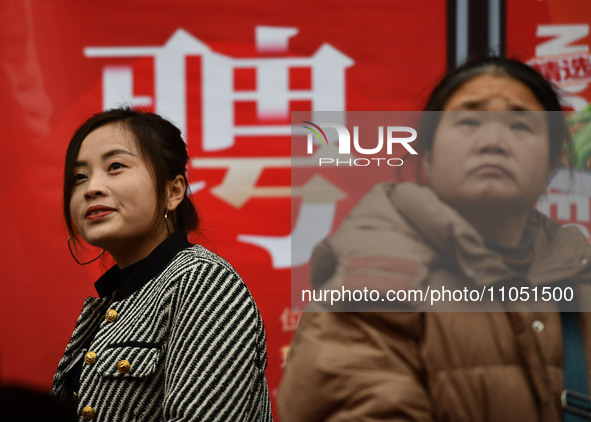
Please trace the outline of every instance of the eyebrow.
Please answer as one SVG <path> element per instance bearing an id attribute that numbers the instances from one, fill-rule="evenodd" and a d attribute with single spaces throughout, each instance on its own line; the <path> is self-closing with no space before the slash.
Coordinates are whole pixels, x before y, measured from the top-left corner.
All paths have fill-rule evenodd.
<path id="1" fill-rule="evenodd" d="M 477 110 L 482 107 L 488 102 L 485 100 L 480 101 L 476 100 L 471 101 L 467 101 L 459 104 L 456 110 L 460 111 L 463 110 Z M 510 104 L 510 111 L 525 112 L 529 112 L 533 111 L 528 108 L 515 104 Z"/>
<path id="2" fill-rule="evenodd" d="M 104 161 L 113 156 L 120 155 L 128 155 L 133 157 L 137 157 L 136 155 L 127 150 L 121 149 L 117 149 L 106 152 L 100 158 Z M 73 167 L 87 166 L 87 161 L 78 161 L 74 162 Z"/>
<path id="3" fill-rule="evenodd" d="M 518 114 L 520 116 L 533 119 L 537 125 L 542 123 L 538 115 L 541 111 L 532 110 L 523 106 L 515 104 L 510 104 L 510 108 L 509 112 Z M 487 101 L 467 101 L 459 104 L 458 108 L 451 111 L 476 111 L 484 105 Z"/>

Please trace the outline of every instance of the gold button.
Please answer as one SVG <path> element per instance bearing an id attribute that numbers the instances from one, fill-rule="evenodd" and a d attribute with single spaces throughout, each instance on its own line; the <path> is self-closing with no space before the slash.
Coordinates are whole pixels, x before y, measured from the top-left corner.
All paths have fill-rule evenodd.
<path id="1" fill-rule="evenodd" d="M 117 369 L 119 373 L 125 374 L 129 373 L 131 369 L 131 365 L 130 364 L 127 360 L 121 360 L 117 365 Z"/>
<path id="2" fill-rule="evenodd" d="M 97 359 L 97 355 L 95 352 L 91 351 L 90 351 L 86 353 L 84 357 L 84 360 L 86 364 L 91 365 L 95 363 Z"/>
<path id="3" fill-rule="evenodd" d="M 112 323 L 116 321 L 118 316 L 117 310 L 111 309 L 107 311 L 106 315 L 106 319 L 107 321 Z"/>
<path id="4" fill-rule="evenodd" d="M 73 398 L 77 400 L 78 400 L 78 396 L 77 392 L 73 392 Z"/>
<path id="5" fill-rule="evenodd" d="M 82 409 L 81 414 L 82 418 L 86 420 L 91 420 L 93 419 L 95 415 L 95 411 L 92 407 L 88 406 L 86 406 Z"/>

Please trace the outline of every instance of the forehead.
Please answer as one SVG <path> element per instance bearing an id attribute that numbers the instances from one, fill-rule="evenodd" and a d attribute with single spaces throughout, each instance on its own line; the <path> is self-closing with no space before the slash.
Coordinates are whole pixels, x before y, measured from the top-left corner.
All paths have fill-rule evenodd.
<path id="1" fill-rule="evenodd" d="M 131 152 L 136 156 L 140 156 L 140 152 L 135 138 L 132 133 L 119 123 L 115 122 L 104 125 L 97 128 L 87 135 L 81 144 L 77 159 L 86 161 L 95 157 L 98 158 L 104 154 L 114 150 L 125 150 Z"/>
<path id="2" fill-rule="evenodd" d="M 476 77 L 466 82 L 455 91 L 446 102 L 444 106 L 444 110 L 458 110 L 471 108 L 476 109 L 505 109 L 544 110 L 544 108 L 529 88 L 521 82 L 509 76 L 484 74 Z"/>

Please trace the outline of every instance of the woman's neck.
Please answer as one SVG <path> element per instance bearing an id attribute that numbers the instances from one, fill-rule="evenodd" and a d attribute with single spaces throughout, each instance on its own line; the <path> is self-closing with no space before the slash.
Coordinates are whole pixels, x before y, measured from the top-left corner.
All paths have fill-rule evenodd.
<path id="1" fill-rule="evenodd" d="M 471 223 L 484 238 L 491 242 L 501 245 L 512 247 L 517 247 L 520 243 L 527 223 L 530 210 L 517 210 L 507 207 L 501 209 L 494 207 L 483 209 L 485 207 L 461 207 L 456 209 L 467 221 Z"/>
<path id="2" fill-rule="evenodd" d="M 145 258 L 163 241 L 168 237 L 167 232 L 161 232 L 157 235 L 154 235 L 137 239 L 128 239 L 128 241 L 124 243 L 120 243 L 111 249 L 107 249 L 115 260 L 119 268 L 122 269 L 127 267 Z"/>

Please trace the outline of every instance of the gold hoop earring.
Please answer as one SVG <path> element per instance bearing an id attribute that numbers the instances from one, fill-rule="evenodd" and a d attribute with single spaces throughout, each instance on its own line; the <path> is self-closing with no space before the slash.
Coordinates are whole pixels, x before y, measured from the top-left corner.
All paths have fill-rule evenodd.
<path id="1" fill-rule="evenodd" d="M 69 250 L 74 260 L 80 265 L 86 265 L 91 263 L 95 261 L 101 257 L 104 253 L 105 251 L 103 248 L 102 250 L 98 256 L 91 260 L 86 262 L 80 262 L 76 257 L 72 249 L 71 245 L 71 241 L 72 237 L 76 236 L 79 232 L 75 232 L 75 233 L 70 236 L 69 236 L 67 241 Z"/>

